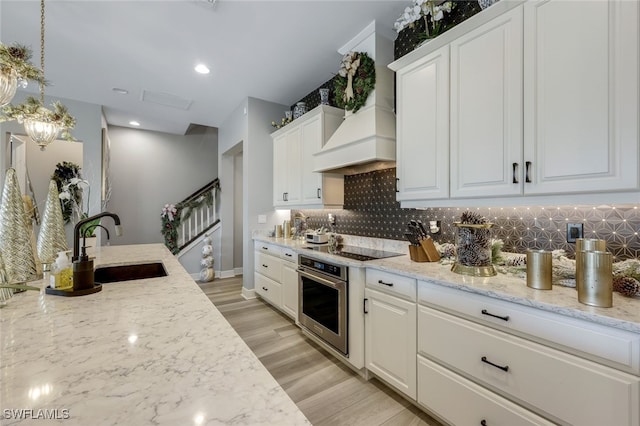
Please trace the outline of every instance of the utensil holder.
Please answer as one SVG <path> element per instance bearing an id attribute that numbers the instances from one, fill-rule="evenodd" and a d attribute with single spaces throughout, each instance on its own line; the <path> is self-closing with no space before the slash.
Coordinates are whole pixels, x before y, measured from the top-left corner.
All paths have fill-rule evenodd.
<path id="1" fill-rule="evenodd" d="M 409 251 L 411 260 L 415 262 L 429 262 L 429 257 L 428 259 L 427 255 L 422 246 L 419 246 L 409 245 Z"/>

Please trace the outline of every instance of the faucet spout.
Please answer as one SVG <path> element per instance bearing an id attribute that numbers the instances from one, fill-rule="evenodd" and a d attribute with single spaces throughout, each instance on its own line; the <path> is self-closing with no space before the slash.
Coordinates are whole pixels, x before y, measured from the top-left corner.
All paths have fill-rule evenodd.
<path id="1" fill-rule="evenodd" d="M 103 212 L 81 220 L 75 225 L 74 230 L 74 244 L 72 261 L 78 260 L 80 256 L 80 239 L 81 237 L 80 232 L 83 225 L 97 219 L 108 216 L 112 218 L 116 226 L 116 235 L 122 235 L 120 224 L 120 219 L 118 215 L 110 212 Z"/>

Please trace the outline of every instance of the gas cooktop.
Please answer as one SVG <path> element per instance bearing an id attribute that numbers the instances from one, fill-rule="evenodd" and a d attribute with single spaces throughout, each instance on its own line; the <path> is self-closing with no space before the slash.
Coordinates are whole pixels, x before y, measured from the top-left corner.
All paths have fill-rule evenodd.
<path id="1" fill-rule="evenodd" d="M 307 249 L 319 252 L 332 254 L 343 257 L 361 261 L 365 261 L 400 256 L 404 255 L 401 253 L 389 252 L 385 251 L 360 247 L 356 246 L 340 245 L 335 249 L 331 250 L 328 245 L 321 245 L 319 246 L 306 246 Z"/>

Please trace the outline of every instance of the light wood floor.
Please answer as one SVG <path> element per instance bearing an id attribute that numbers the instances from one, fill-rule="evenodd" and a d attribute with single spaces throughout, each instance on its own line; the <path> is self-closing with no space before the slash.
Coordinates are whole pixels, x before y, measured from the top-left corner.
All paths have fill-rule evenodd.
<path id="1" fill-rule="evenodd" d="M 199 284 L 204 292 L 238 333 L 313 425 L 359 425 L 374 426 L 419 425 L 440 426 L 438 422 L 405 400 L 376 379 L 367 382 L 315 343 L 304 336 L 293 321 L 260 299 L 246 300 L 241 297 L 242 278 L 237 277 Z"/>

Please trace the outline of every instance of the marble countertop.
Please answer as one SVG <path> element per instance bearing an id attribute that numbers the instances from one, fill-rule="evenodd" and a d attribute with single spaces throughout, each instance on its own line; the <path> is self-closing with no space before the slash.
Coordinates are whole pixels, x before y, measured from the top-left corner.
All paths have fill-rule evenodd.
<path id="1" fill-rule="evenodd" d="M 75 425 L 235 425 L 309 424 L 306 418 L 169 251 L 162 244 L 103 247 L 96 255 L 96 265 L 162 261 L 168 273 L 167 277 L 106 284 L 101 292 L 81 297 L 61 297 L 33 291 L 16 294 L 0 312 L 0 425 L 54 424 Z M 44 281 L 30 283 L 44 288 Z M 19 409 L 22 413 L 23 420 L 16 419 Z"/>
<path id="2" fill-rule="evenodd" d="M 401 256 L 363 262 L 341 257 L 327 253 L 315 252 L 305 249 L 309 246 L 303 241 L 254 235 L 254 239 L 290 248 L 300 253 L 311 255 L 315 257 L 354 267 L 363 267 L 377 269 L 432 282 L 461 290 L 536 308 L 633 332 L 640 333 L 640 297 L 629 298 L 613 292 L 613 307 L 609 308 L 592 307 L 578 302 L 576 289 L 554 285 L 552 290 L 537 290 L 527 287 L 525 279 L 509 275 L 499 274 L 493 277 L 471 277 L 451 272 L 450 265 L 443 265 L 439 263 L 420 263 L 411 261 L 408 254 Z M 398 252 L 398 245 L 383 241 L 373 248 Z M 406 249 L 407 243 L 401 245 Z"/>

